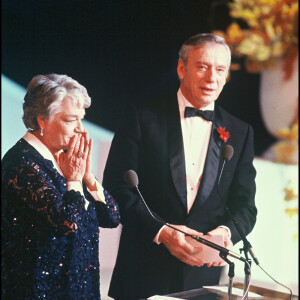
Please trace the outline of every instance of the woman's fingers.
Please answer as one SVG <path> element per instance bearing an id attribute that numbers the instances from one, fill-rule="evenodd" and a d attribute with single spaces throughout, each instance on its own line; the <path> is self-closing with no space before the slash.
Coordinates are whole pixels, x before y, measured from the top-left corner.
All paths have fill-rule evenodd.
<path id="1" fill-rule="evenodd" d="M 92 151 L 93 141 L 94 140 L 90 139 L 88 145 L 88 159 L 91 163 Z"/>
<path id="2" fill-rule="evenodd" d="M 68 150 L 68 155 L 70 158 L 73 157 L 78 158 L 82 158 L 86 159 L 88 155 L 89 149 L 89 141 L 87 140 L 87 136 L 86 132 L 81 133 L 83 134 L 76 134 L 71 138 Z"/>
<path id="3" fill-rule="evenodd" d="M 74 152 L 75 144 L 77 140 L 77 135 L 75 134 L 70 140 L 69 147 L 68 145 L 67 153 L 69 157 L 73 157 L 72 156 Z"/>
<path id="4" fill-rule="evenodd" d="M 76 134 L 76 140 L 73 151 L 72 155 L 75 155 L 80 158 L 81 156 L 82 158 L 82 154 L 80 157 L 79 153 L 80 154 L 79 150 L 80 151 L 81 142 L 82 138 L 82 135 L 80 134 Z"/>
<path id="5" fill-rule="evenodd" d="M 78 137 L 79 141 L 79 146 L 77 154 L 78 158 L 82 158 L 85 159 L 84 154 L 86 148 L 87 148 L 85 144 L 85 139 L 83 135 L 80 135 L 79 139 Z M 76 153 L 75 154 L 76 156 Z"/>
<path id="6" fill-rule="evenodd" d="M 59 162 L 60 167 L 63 163 L 65 158 L 66 153 L 62 151 L 59 156 L 58 158 Z"/>
<path id="7" fill-rule="evenodd" d="M 80 144 L 81 140 L 81 134 L 76 134 L 71 138 L 67 153 L 69 157 L 70 158 L 75 156 L 78 157 Z"/>

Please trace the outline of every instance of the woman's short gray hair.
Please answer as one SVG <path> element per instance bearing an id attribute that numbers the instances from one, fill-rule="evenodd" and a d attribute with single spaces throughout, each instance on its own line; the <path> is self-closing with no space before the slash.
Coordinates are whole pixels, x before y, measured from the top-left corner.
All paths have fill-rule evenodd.
<path id="1" fill-rule="evenodd" d="M 27 92 L 24 98 L 23 109 L 24 114 L 23 117 L 23 121 L 26 127 L 34 131 L 39 129 L 39 125 L 37 121 L 37 116 L 43 119 L 47 118 L 51 120 L 54 114 L 60 112 L 61 105 L 64 99 L 70 99 L 77 106 L 81 108 L 88 108 L 91 104 L 91 99 L 88 94 L 86 88 L 78 83 L 77 81 L 66 75 L 50 74 L 46 75 L 37 75 L 31 80 L 27 88 Z"/>
<path id="2" fill-rule="evenodd" d="M 186 40 L 183 44 L 179 52 L 179 56 L 183 63 L 184 64 L 188 63 L 187 62 L 189 52 L 191 49 L 203 46 L 214 44 L 219 44 L 224 46 L 228 54 L 228 71 L 230 66 L 231 60 L 231 53 L 230 49 L 228 45 L 222 37 L 211 33 L 202 33 L 193 36 Z"/>

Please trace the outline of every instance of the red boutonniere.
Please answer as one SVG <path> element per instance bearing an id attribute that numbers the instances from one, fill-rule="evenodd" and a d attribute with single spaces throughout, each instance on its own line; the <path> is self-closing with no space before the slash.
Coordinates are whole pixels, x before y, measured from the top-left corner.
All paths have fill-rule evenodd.
<path id="1" fill-rule="evenodd" d="M 217 130 L 219 134 L 219 138 L 223 140 L 226 144 L 227 141 L 230 136 L 229 132 L 227 131 L 226 133 L 225 127 L 218 127 Z"/>

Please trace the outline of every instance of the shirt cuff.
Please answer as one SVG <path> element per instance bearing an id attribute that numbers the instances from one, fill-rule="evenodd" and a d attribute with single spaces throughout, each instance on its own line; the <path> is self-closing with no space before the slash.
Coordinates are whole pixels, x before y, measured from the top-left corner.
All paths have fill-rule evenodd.
<path id="1" fill-rule="evenodd" d="M 81 195 L 84 195 L 83 190 L 82 183 L 79 181 L 68 181 L 67 184 L 67 189 L 68 191 L 72 190 L 80 192 Z"/>
<path id="2" fill-rule="evenodd" d="M 153 241 L 157 244 L 161 244 L 160 240 L 159 242 L 159 237 L 161 232 L 166 226 L 167 225 L 163 225 L 158 232 L 155 237 Z"/>
<path id="3" fill-rule="evenodd" d="M 100 183 L 96 180 L 96 189 L 98 190 L 94 191 L 91 191 L 87 188 L 88 191 L 96 201 L 100 201 L 106 204 L 104 193 L 104 190 Z"/>
<path id="4" fill-rule="evenodd" d="M 227 232 L 230 240 L 231 238 L 231 231 L 230 230 L 227 226 L 221 225 L 217 227 L 220 228 L 224 228 Z"/>

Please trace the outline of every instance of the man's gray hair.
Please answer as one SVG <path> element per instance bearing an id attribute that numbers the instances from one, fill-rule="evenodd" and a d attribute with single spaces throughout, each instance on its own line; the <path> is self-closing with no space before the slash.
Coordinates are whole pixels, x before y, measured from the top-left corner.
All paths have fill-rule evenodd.
<path id="1" fill-rule="evenodd" d="M 69 99 L 77 106 L 81 108 L 88 108 L 91 104 L 91 99 L 88 94 L 86 88 L 70 77 L 66 75 L 50 74 L 46 75 L 37 75 L 31 80 L 27 88 L 27 92 L 24 98 L 23 109 L 24 114 L 22 119 L 26 127 L 34 131 L 39 129 L 39 125 L 37 121 L 37 116 L 43 119 L 47 118 L 51 120 L 54 114 L 60 112 L 61 106 L 64 99 Z"/>
<path id="2" fill-rule="evenodd" d="M 187 62 L 189 52 L 191 49 L 209 45 L 214 44 L 219 44 L 224 46 L 228 54 L 228 71 L 230 66 L 231 60 L 231 53 L 230 49 L 228 45 L 222 37 L 211 33 L 202 33 L 193 36 L 187 39 L 183 44 L 179 52 L 179 56 L 183 63 L 184 64 L 188 63 Z"/>

